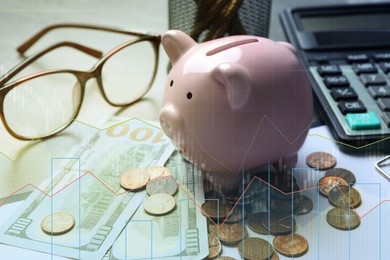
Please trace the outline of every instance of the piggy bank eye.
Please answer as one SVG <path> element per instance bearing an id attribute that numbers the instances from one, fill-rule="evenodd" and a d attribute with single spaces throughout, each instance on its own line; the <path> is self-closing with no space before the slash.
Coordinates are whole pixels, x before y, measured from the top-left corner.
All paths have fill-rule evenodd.
<path id="1" fill-rule="evenodd" d="M 174 82 L 172 79 L 170 82 L 170 87 L 172 87 Z"/>
<path id="2" fill-rule="evenodd" d="M 189 92 L 187 94 L 187 99 L 191 99 L 192 98 L 192 94 L 193 93 Z"/>

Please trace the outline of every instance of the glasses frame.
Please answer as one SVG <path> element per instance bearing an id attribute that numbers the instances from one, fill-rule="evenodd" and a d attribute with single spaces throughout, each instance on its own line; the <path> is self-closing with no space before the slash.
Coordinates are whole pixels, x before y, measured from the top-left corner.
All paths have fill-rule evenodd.
<path id="1" fill-rule="evenodd" d="M 20 63 L 0 78 L 0 117 L 7 131 L 14 137 L 20 140 L 28 140 L 43 139 L 57 134 L 67 128 L 77 117 L 80 111 L 84 97 L 85 90 L 87 81 L 92 78 L 96 78 L 100 92 L 107 103 L 113 106 L 120 107 L 128 106 L 140 100 L 150 89 L 155 79 L 158 66 L 159 48 L 161 41 L 161 36 L 157 34 L 152 34 L 136 32 L 101 26 L 77 24 L 56 24 L 45 28 L 33 36 L 17 48 L 17 51 L 23 56 L 26 50 L 30 48 L 34 43 L 47 33 L 55 29 L 64 28 L 89 29 L 124 34 L 139 37 L 138 39 L 130 40 L 114 48 L 104 55 L 100 51 L 72 42 L 61 42 L 51 46 L 25 59 Z M 80 102 L 77 110 L 69 121 L 62 126 L 45 135 L 35 138 L 31 138 L 25 137 L 14 132 L 9 126 L 4 115 L 4 100 L 8 92 L 22 84 L 30 80 L 47 75 L 60 73 L 67 73 L 72 74 L 76 77 L 81 89 Z M 121 50 L 131 45 L 146 41 L 150 42 L 154 50 L 154 54 L 155 62 L 153 70 L 153 74 L 144 92 L 136 99 L 128 103 L 122 104 L 115 104 L 109 100 L 104 90 L 102 80 L 102 76 L 101 72 L 104 65 L 107 60 Z M 56 69 L 32 74 L 21 78 L 15 81 L 8 83 L 12 78 L 29 65 L 44 55 L 54 50 L 64 46 L 74 48 L 99 59 L 91 69 L 87 71 L 74 70 L 70 69 Z"/>

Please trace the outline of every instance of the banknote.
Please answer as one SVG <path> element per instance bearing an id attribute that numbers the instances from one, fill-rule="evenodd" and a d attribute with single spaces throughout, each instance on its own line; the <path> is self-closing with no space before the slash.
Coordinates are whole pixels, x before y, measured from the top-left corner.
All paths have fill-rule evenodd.
<path id="1" fill-rule="evenodd" d="M 208 255 L 208 246 L 207 221 L 196 204 L 201 205 L 204 201 L 202 174 L 198 168 L 185 160 L 175 151 L 168 161 L 166 165 L 172 172 L 172 177 L 177 180 L 179 187 L 178 192 L 174 197 L 176 201 L 176 209 L 172 212 L 163 216 L 152 216 L 147 214 L 141 205 L 131 219 L 116 241 L 105 259 L 115 260 L 120 259 L 202 259 Z"/>
<path id="2" fill-rule="evenodd" d="M 76 147 L 68 158 L 53 158 L 51 168 L 51 178 L 31 194 L 18 210 L 0 227 L 0 242 L 6 244 L 48 253 L 54 255 L 82 259 L 101 259 L 112 245 L 126 224 L 128 219 L 132 216 L 146 195 L 146 191 L 129 192 L 122 189 L 119 184 L 119 176 L 124 170 L 134 167 L 146 168 L 151 165 L 164 165 L 174 149 L 169 140 L 160 129 L 137 119 L 133 119 L 117 125 L 103 131 L 97 131 L 90 139 Z M 62 235 L 52 236 L 42 232 L 41 222 L 45 217 L 54 212 L 65 212 L 71 214 L 75 220 L 74 228 Z"/>

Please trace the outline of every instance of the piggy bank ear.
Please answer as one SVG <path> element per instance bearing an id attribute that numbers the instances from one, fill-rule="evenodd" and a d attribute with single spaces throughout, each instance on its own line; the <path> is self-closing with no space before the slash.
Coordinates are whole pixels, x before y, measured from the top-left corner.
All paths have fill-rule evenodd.
<path id="1" fill-rule="evenodd" d="M 172 64 L 175 64 L 178 59 L 192 47 L 197 44 L 192 38 L 183 32 L 178 30 L 170 30 L 163 34 L 162 39 L 162 44 Z"/>
<path id="2" fill-rule="evenodd" d="M 238 64 L 234 63 L 223 63 L 214 68 L 212 72 L 212 76 L 220 83 L 226 88 L 228 100 L 231 108 L 234 109 L 238 109 L 244 106 L 248 100 L 250 96 L 251 92 L 251 83 L 250 76 L 246 68 Z"/>

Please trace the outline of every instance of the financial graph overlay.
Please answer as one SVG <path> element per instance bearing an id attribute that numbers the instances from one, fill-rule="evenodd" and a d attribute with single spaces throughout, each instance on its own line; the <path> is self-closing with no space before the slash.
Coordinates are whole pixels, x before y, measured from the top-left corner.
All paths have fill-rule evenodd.
<path id="1" fill-rule="evenodd" d="M 254 242 L 243 238 L 262 238 L 272 244 L 274 238 L 278 235 L 296 234 L 296 243 L 301 235 L 308 241 L 308 250 L 302 255 L 303 259 L 326 259 L 330 256 L 341 256 L 353 259 L 360 254 L 375 259 L 385 259 L 390 256 L 383 243 L 387 240 L 389 235 L 382 231 L 388 229 L 389 200 L 380 198 L 381 184 L 371 183 L 359 183 L 358 179 L 353 187 L 359 191 L 363 189 L 370 191 L 361 195 L 361 204 L 352 207 L 350 190 L 335 186 L 346 202 L 351 203 L 351 207 L 347 207 L 347 215 L 343 215 L 347 222 L 340 222 L 339 229 L 332 226 L 327 216 L 329 211 L 335 208 L 326 197 L 320 194 L 320 189 L 325 186 L 319 184 L 320 177 L 324 176 L 324 171 L 307 167 L 281 170 L 269 165 L 255 174 L 242 176 L 242 181 L 235 191 L 226 192 L 220 185 L 217 178 L 210 174 L 204 174 L 198 169 L 181 158 L 176 153 L 164 164 L 172 170 L 173 175 L 164 177 L 173 179 L 178 184 L 178 191 L 175 196 L 176 208 L 169 216 L 150 216 L 144 212 L 142 203 L 146 195 L 144 190 L 128 191 L 121 189 L 118 184 L 118 174 L 130 165 L 119 165 L 119 161 L 139 161 L 141 154 L 150 156 L 151 151 L 146 149 L 132 158 L 127 148 L 121 147 L 119 139 L 113 146 L 104 148 L 110 142 L 102 141 L 100 147 L 84 144 L 82 149 L 91 153 L 75 152 L 71 158 L 52 158 L 52 178 L 43 185 L 27 184 L 0 201 L 1 208 L 14 195 L 33 186 L 35 198 L 46 202 L 46 214 L 56 210 L 72 194 L 76 229 L 72 238 L 73 258 L 85 258 L 83 245 L 98 245 L 96 237 L 83 233 L 81 226 L 98 222 L 92 217 L 86 222 L 82 222 L 83 214 L 87 216 L 85 207 L 92 203 L 97 193 L 101 194 L 96 201 L 105 207 L 118 198 L 124 202 L 137 196 L 139 208 L 135 208 L 122 221 L 121 227 L 115 238 L 111 238 L 112 245 L 103 254 L 110 259 L 174 257 L 191 259 L 194 255 L 207 253 L 207 244 L 198 241 L 207 241 L 207 234 L 211 233 L 219 239 L 223 245 L 233 245 L 234 250 L 243 256 L 250 253 L 245 251 L 245 241 L 250 243 Z M 55 245 L 63 243 L 60 237 L 47 236 L 51 237 L 40 250 L 47 253 L 61 255 Z M 146 125 L 133 126 L 122 127 L 107 133 L 117 137 L 126 130 L 126 138 L 137 129 Z M 17 233 L 19 226 L 29 226 L 34 222 L 40 223 L 44 214 L 30 222 L 24 218 L 14 226 Z M 159 128 L 153 130 L 149 141 L 163 144 L 164 138 L 160 136 Z M 29 238 L 41 239 L 38 234 L 39 225 L 32 231 L 22 233 Z M 133 135 L 135 139 L 142 139 L 150 132 L 146 130 Z M 368 240 L 375 245 L 363 254 L 362 249 Z M 68 172 L 60 180 L 56 178 L 60 167 Z M 145 168 L 149 165 L 158 165 L 158 158 L 139 166 Z M 95 157 L 93 163 L 82 163 L 85 158 Z M 90 217 L 99 213 L 91 208 L 87 211 Z M 350 225 L 355 219 L 351 217 L 354 213 L 357 217 L 359 225 Z M 98 142 L 102 136 L 97 134 L 92 142 Z M 196 222 L 196 228 L 182 228 Z M 103 154 L 110 163 L 100 162 Z M 106 151 L 117 150 L 118 154 L 110 155 Z M 109 229 L 98 230 L 100 236 Z M 138 255 L 131 255 L 138 246 Z M 115 170 L 114 178 L 107 177 Z M 162 149 L 157 149 L 156 155 L 161 153 Z M 100 148 L 102 155 L 95 154 Z M 29 249 L 37 250 L 36 244 Z M 97 243 L 86 243 L 88 239 Z M 327 251 L 326 258 L 322 255 Z M 294 245 L 294 235 L 291 243 Z M 168 246 L 162 246 L 169 241 Z M 259 231 L 262 227 L 266 231 Z M 328 253 L 330 247 L 333 251 Z"/>

